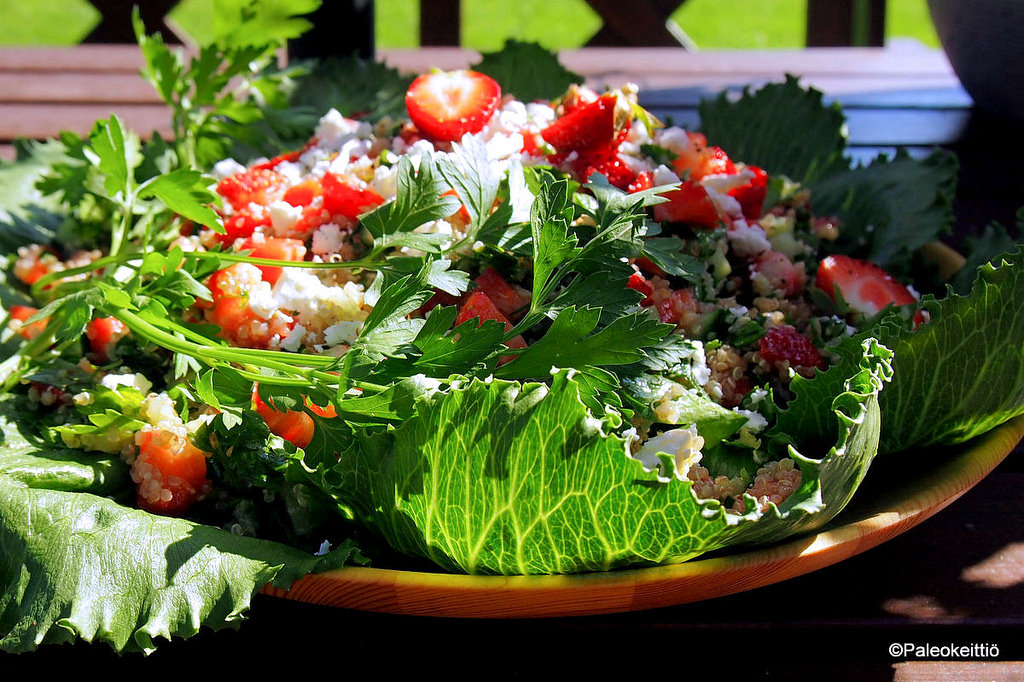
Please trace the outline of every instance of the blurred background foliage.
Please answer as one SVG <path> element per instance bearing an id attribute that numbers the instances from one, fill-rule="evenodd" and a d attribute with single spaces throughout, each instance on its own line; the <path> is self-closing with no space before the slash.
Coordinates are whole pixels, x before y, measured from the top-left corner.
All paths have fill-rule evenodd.
<path id="1" fill-rule="evenodd" d="M 462 0 L 463 46 L 488 52 L 499 49 L 507 39 L 535 41 L 551 49 L 581 47 L 600 27 L 599 17 L 581 0 L 517 0 L 513 2 L 495 2 L 491 0 Z M 805 40 L 806 0 L 688 0 L 672 16 L 700 49 L 778 49 L 802 47 Z M 0 6 L 0 45 L 69 45 L 78 43 L 99 20 L 98 11 L 85 0 L 54 0 L 41 4 L 36 0 L 2 0 Z M 378 48 L 412 48 L 418 45 L 418 3 L 407 0 L 375 0 L 375 40 Z M 887 0 L 887 40 L 912 38 L 930 47 L 938 47 L 938 41 L 928 13 L 926 0 Z M 172 13 L 171 19 L 189 35 L 202 39 L 209 26 L 211 0 L 182 0 Z"/>

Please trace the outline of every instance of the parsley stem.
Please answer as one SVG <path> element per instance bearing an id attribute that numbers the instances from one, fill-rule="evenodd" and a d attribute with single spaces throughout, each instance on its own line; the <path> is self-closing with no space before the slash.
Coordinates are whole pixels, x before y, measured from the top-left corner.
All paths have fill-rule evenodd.
<path id="1" fill-rule="evenodd" d="M 123 265 L 133 260 L 142 260 L 145 254 L 110 255 L 102 257 L 82 266 L 51 272 L 41 277 L 32 284 L 31 291 L 33 297 L 40 298 L 46 286 L 56 281 L 70 278 L 82 274 L 87 274 L 104 268 L 111 265 Z"/>
<path id="2" fill-rule="evenodd" d="M 200 344 L 175 335 L 146 320 L 142 316 L 125 309 L 119 309 L 111 312 L 136 334 L 171 351 L 190 356 L 212 365 L 222 362 L 256 365 L 265 369 L 278 371 L 288 375 L 297 375 L 309 383 L 325 382 L 331 384 L 337 383 L 339 377 L 329 372 L 303 367 L 295 361 L 315 357 L 305 355 L 271 351 L 250 352 L 256 349 L 244 349 L 225 346 Z"/>

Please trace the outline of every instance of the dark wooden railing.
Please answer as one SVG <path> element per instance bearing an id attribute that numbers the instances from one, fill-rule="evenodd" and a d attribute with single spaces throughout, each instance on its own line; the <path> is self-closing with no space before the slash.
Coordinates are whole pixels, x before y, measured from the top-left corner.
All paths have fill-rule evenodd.
<path id="1" fill-rule="evenodd" d="M 602 20 L 602 27 L 587 42 L 588 46 L 621 46 L 638 47 L 679 46 L 692 49 L 694 44 L 670 17 L 687 0 L 585 0 Z M 880 46 L 884 44 L 886 0 L 807 0 L 806 44 L 811 47 L 830 46 Z M 311 18 L 315 27 L 293 45 L 293 55 L 308 56 L 357 52 L 365 57 L 374 54 L 374 0 L 325 0 Z M 167 41 L 180 41 L 164 20 L 180 0 L 90 0 L 102 17 L 101 21 L 83 41 L 91 43 L 122 43 L 135 41 L 130 17 L 132 7 L 137 4 L 148 31 L 159 31 Z M 461 0 L 419 0 L 420 22 L 419 37 L 421 46 L 457 46 L 462 44 L 461 15 Z"/>

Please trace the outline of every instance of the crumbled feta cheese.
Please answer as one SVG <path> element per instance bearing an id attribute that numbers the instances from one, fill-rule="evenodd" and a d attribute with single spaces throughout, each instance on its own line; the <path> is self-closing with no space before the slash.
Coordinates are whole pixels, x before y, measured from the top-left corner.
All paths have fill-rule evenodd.
<path id="1" fill-rule="evenodd" d="M 287 351 L 296 352 L 300 349 L 302 345 L 307 332 L 306 328 L 300 324 L 296 324 L 287 335 L 280 343 L 280 348 Z"/>
<path id="2" fill-rule="evenodd" d="M 762 228 L 758 225 L 750 225 L 741 219 L 733 222 L 727 233 L 727 237 L 737 255 L 746 258 L 751 258 L 772 248 Z"/>
<path id="3" fill-rule="evenodd" d="M 212 175 L 219 181 L 246 170 L 246 167 L 233 159 L 229 158 L 218 162 L 214 165 Z"/>
<path id="4" fill-rule="evenodd" d="M 344 244 L 344 235 L 340 227 L 334 223 L 328 223 L 319 227 L 313 234 L 311 248 L 313 253 L 322 256 L 337 253 L 341 250 Z"/>
<path id="5" fill-rule="evenodd" d="M 350 345 L 356 340 L 363 325 L 363 321 L 340 321 L 328 327 L 324 330 L 324 337 L 327 345 L 332 346 L 343 344 Z"/>
<path id="6" fill-rule="evenodd" d="M 259 317 L 265 320 L 270 318 L 278 309 L 278 303 L 273 295 L 270 283 L 261 280 L 249 289 L 248 298 L 249 308 Z"/>
<path id="7" fill-rule="evenodd" d="M 699 436 L 695 424 L 684 428 L 671 429 L 652 438 L 645 442 L 634 457 L 642 462 L 645 468 L 650 471 L 658 469 L 664 473 L 664 464 L 657 454 L 662 453 L 670 456 L 674 463 L 674 476 L 680 480 L 687 480 L 690 468 L 698 464 L 703 456 L 701 450 L 704 445 L 704 438 Z"/>
<path id="8" fill-rule="evenodd" d="M 127 374 L 108 374 L 102 377 L 99 384 L 109 389 L 114 390 L 121 386 L 134 388 L 144 394 L 149 392 L 153 385 L 144 375 L 136 373 L 129 373 Z"/>
<path id="9" fill-rule="evenodd" d="M 301 206 L 294 206 L 283 201 L 278 201 L 271 204 L 269 208 L 270 212 L 271 222 L 274 232 L 279 235 L 286 234 L 289 229 L 302 217 L 303 210 Z"/>

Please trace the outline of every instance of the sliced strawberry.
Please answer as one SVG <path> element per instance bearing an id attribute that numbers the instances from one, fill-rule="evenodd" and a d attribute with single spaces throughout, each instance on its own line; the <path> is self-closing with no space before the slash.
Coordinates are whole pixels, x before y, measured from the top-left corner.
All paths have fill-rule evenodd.
<path id="1" fill-rule="evenodd" d="M 503 324 L 506 332 L 512 330 L 512 324 L 508 319 L 482 289 L 476 289 L 469 293 L 461 305 L 455 323 L 456 327 L 472 319 L 478 319 L 478 326 L 487 320 L 494 320 Z M 520 334 L 506 343 L 507 347 L 515 349 L 525 348 L 527 344 Z M 506 362 L 512 359 L 512 356 L 503 356 L 500 362 Z"/>
<path id="2" fill-rule="evenodd" d="M 260 210 L 257 215 L 246 206 L 225 219 L 223 223 L 225 230 L 224 234 L 216 234 L 215 238 L 223 244 L 232 244 L 236 239 L 251 237 L 257 228 L 271 226 L 270 211 Z"/>
<path id="3" fill-rule="evenodd" d="M 708 145 L 705 135 L 699 133 L 688 133 L 690 144 L 688 149 L 678 155 L 672 162 L 673 167 L 677 174 L 696 180 L 712 174 L 732 174 L 737 172 L 735 166 L 728 156 L 721 148 Z"/>
<path id="4" fill-rule="evenodd" d="M 633 273 L 630 277 L 627 283 L 627 287 L 641 292 L 645 297 L 641 302 L 641 306 L 648 306 L 653 304 L 651 297 L 653 290 L 652 286 L 641 273 Z"/>
<path id="5" fill-rule="evenodd" d="M 798 332 L 794 327 L 787 325 L 782 325 L 769 328 L 759 341 L 760 356 L 769 363 L 787 362 L 792 368 L 812 368 L 825 369 L 825 363 L 821 354 L 809 339 Z"/>
<path id="6" fill-rule="evenodd" d="M 852 310 L 872 317 L 890 304 L 898 306 L 917 303 L 916 299 L 909 289 L 895 279 L 881 268 L 871 263 L 842 255 L 832 255 L 827 257 L 820 263 L 816 278 L 816 286 L 836 300 L 836 290 Z"/>
<path id="7" fill-rule="evenodd" d="M 749 267 L 754 280 L 754 288 L 757 293 L 764 295 L 769 295 L 775 291 L 781 291 L 785 297 L 790 298 L 800 293 L 806 285 L 807 280 L 803 264 L 795 264 L 786 254 L 772 250 L 760 253 Z"/>
<path id="8" fill-rule="evenodd" d="M 630 107 L 628 101 L 621 95 L 613 92 L 601 96 L 594 101 L 575 108 L 555 121 L 541 132 L 542 138 L 561 152 L 576 151 L 609 145 L 621 140 L 621 135 L 628 130 L 630 122 Z"/>
<path id="9" fill-rule="evenodd" d="M 496 109 L 501 98 L 501 89 L 497 82 L 485 74 L 470 70 L 434 71 L 417 77 L 410 86 L 406 94 L 406 107 L 411 121 L 423 134 L 434 141 L 444 142 L 459 141 L 464 134 L 479 132 L 491 117 Z"/>
<path id="10" fill-rule="evenodd" d="M 323 193 L 323 207 L 331 216 L 341 216 L 355 221 L 363 214 L 381 205 L 384 201 L 383 197 L 370 187 L 361 188 L 347 182 L 332 173 L 325 173 L 321 182 Z"/>
<path id="11" fill-rule="evenodd" d="M 722 225 L 722 220 L 717 207 L 703 186 L 692 180 L 686 180 L 678 188 L 662 195 L 669 201 L 654 205 L 654 218 L 659 222 L 671 222 L 686 223 L 699 227 L 710 229 L 714 229 Z"/>
<path id="12" fill-rule="evenodd" d="M 91 320 L 86 326 L 85 333 L 90 345 L 93 361 L 99 364 L 105 364 L 110 361 L 115 344 L 122 338 L 128 334 L 128 328 L 118 319 L 114 317 L 102 317 Z"/>
<path id="13" fill-rule="evenodd" d="M 652 172 L 648 171 L 642 171 L 636 175 L 634 179 L 627 187 L 628 192 L 633 193 L 651 189 L 654 185 L 654 176 Z"/>
<path id="14" fill-rule="evenodd" d="M 240 251 L 251 251 L 250 256 L 256 258 L 301 262 L 306 255 L 306 247 L 302 240 L 286 238 L 268 237 L 263 239 L 248 239 L 239 246 Z M 281 266 L 257 266 L 261 270 L 263 279 L 273 284 L 278 280 L 283 270 Z"/>
<path id="15" fill-rule="evenodd" d="M 37 313 L 39 309 L 35 307 L 15 304 L 10 306 L 8 313 L 12 321 L 16 321 L 18 324 L 12 325 L 23 338 L 32 339 L 36 337 L 45 330 L 47 320 L 38 320 L 26 325 L 24 322 Z"/>
<path id="16" fill-rule="evenodd" d="M 262 170 L 273 169 L 284 162 L 297 162 L 301 156 L 302 150 L 296 150 L 291 152 L 285 153 L 275 157 L 265 162 L 252 166 L 251 170 Z"/>
<path id="17" fill-rule="evenodd" d="M 620 156 L 617 146 L 596 147 L 579 152 L 577 157 L 571 163 L 574 176 L 581 182 L 587 182 L 592 174 L 598 173 L 605 176 L 610 184 L 624 191 L 628 191 L 629 186 L 636 181 L 637 173 L 625 164 Z"/>
<path id="18" fill-rule="evenodd" d="M 206 476 L 206 453 L 191 444 L 186 438 L 171 431 L 162 429 L 140 431 L 136 436 L 139 453 L 132 465 L 131 476 L 137 487 L 137 503 L 141 508 L 154 513 L 166 515 L 180 515 L 205 494 L 210 483 Z"/>
<path id="19" fill-rule="evenodd" d="M 764 203 L 767 193 L 767 186 L 768 176 L 764 170 L 755 166 L 749 166 L 746 168 L 754 173 L 754 177 L 749 184 L 734 189 L 729 192 L 740 204 L 744 217 L 750 221 L 756 221 L 764 215 Z"/>
<path id="20" fill-rule="evenodd" d="M 680 323 L 687 314 L 697 312 L 698 306 L 696 298 L 692 289 L 688 287 L 687 288 L 672 290 L 668 296 L 656 302 L 657 313 L 662 322 L 674 324 Z"/>
<path id="21" fill-rule="evenodd" d="M 222 180 L 217 184 L 217 193 L 231 204 L 236 211 L 253 203 L 264 205 L 269 203 L 268 197 L 270 192 L 284 187 L 286 183 L 284 176 L 271 169 L 256 168 L 237 173 Z"/>
<path id="22" fill-rule="evenodd" d="M 529 304 L 529 299 L 504 279 L 494 268 L 488 267 L 475 278 L 474 282 L 507 318 L 512 318 Z"/>
<path id="23" fill-rule="evenodd" d="M 287 189 L 282 196 L 283 201 L 293 206 L 309 206 L 315 198 L 321 195 L 322 191 L 320 180 L 310 179 L 302 182 Z"/>

